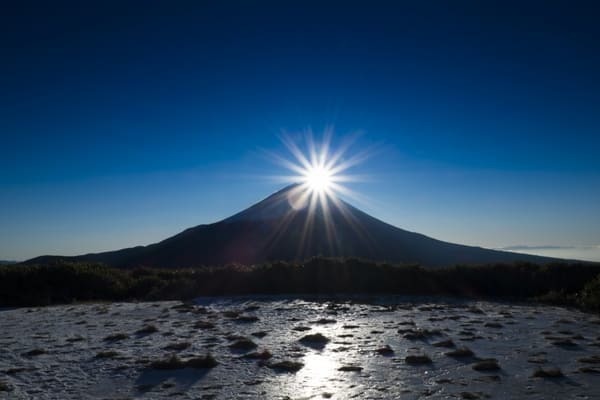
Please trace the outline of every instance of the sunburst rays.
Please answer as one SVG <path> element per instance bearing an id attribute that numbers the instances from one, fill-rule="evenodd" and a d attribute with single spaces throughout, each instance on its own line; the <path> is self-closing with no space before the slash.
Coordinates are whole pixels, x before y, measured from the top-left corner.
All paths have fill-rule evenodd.
<path id="1" fill-rule="evenodd" d="M 351 182 L 364 180 L 364 176 L 351 174 L 350 169 L 365 161 L 373 153 L 373 148 L 368 148 L 358 152 L 350 153 L 357 136 L 345 138 L 339 146 L 334 148 L 332 130 L 325 130 L 321 141 L 316 141 L 312 132 L 305 132 L 303 140 L 298 141 L 287 135 L 282 135 L 281 140 L 289 154 L 285 155 L 269 153 L 270 158 L 288 171 L 287 175 L 279 175 L 277 180 L 296 185 L 286 193 L 290 207 L 290 214 L 284 218 L 275 235 L 276 238 L 287 229 L 291 219 L 301 210 L 304 217 L 298 243 L 298 256 L 303 256 L 310 245 L 316 222 L 323 225 L 329 254 L 339 254 L 339 239 L 336 229 L 336 222 L 344 222 L 362 237 L 367 235 L 340 196 L 357 199 L 359 195 L 346 186 Z M 342 216 L 336 221 L 333 214 Z"/>

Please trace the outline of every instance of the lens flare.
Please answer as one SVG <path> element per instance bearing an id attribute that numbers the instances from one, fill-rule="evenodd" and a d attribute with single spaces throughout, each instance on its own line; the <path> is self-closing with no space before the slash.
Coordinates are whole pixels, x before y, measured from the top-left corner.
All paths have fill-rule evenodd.
<path id="1" fill-rule="evenodd" d="M 373 147 L 363 148 L 360 152 L 351 154 L 350 150 L 357 136 L 348 137 L 342 140 L 340 145 L 335 148 L 332 145 L 332 130 L 327 130 L 323 135 L 323 141 L 316 143 L 311 132 L 307 132 L 300 141 L 294 140 L 286 134 L 280 138 L 292 157 L 268 152 L 268 157 L 292 173 L 288 175 L 280 175 L 273 177 L 278 181 L 294 185 L 286 192 L 289 209 L 279 226 L 273 240 L 283 231 L 287 229 L 292 220 L 299 215 L 304 216 L 303 229 L 299 232 L 298 255 L 302 255 L 306 246 L 310 246 L 312 236 L 316 226 L 324 226 L 330 254 L 336 254 L 336 249 L 339 245 L 339 233 L 336 226 L 341 219 L 363 236 L 364 230 L 348 208 L 348 204 L 341 200 L 342 197 L 364 202 L 364 198 L 348 188 L 346 183 L 365 180 L 365 176 L 348 174 L 349 170 L 367 159 L 374 151 Z"/>
<path id="2" fill-rule="evenodd" d="M 297 183 L 301 185 L 298 191 L 306 192 L 312 201 L 327 202 L 333 202 L 341 195 L 351 198 L 359 199 L 358 195 L 344 185 L 349 182 L 363 180 L 362 176 L 348 174 L 348 170 L 366 160 L 373 153 L 373 148 L 367 148 L 355 154 L 349 154 L 350 149 L 354 143 L 356 135 L 345 138 L 335 150 L 332 146 L 332 130 L 326 130 L 320 143 L 315 142 L 312 132 L 307 132 L 304 136 L 304 140 L 296 141 L 286 134 L 280 138 L 293 158 L 289 159 L 279 154 L 267 153 L 274 161 L 290 171 L 292 175 L 280 176 L 276 179 L 289 183 Z"/>
<path id="3" fill-rule="evenodd" d="M 316 166 L 311 166 L 305 173 L 303 181 L 307 185 L 309 190 L 318 193 L 329 192 L 332 182 L 332 174 L 331 170 L 321 165 Z"/>

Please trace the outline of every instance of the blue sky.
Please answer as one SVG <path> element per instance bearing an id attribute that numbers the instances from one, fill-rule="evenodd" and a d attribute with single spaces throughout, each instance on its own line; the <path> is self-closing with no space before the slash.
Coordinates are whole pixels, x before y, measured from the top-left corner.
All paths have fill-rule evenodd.
<path id="1" fill-rule="evenodd" d="M 278 137 L 284 130 L 293 136 L 311 127 L 317 136 L 328 126 L 335 127 L 334 146 L 354 132 L 362 132 L 351 151 L 374 145 L 379 150 L 351 172 L 371 178 L 348 186 L 365 197 L 355 204 L 375 216 L 400 227 L 449 241 L 495 248 L 519 245 L 518 251 L 600 260 L 600 41 L 599 10 L 590 2 L 381 2 L 126 2 L 86 2 L 32 2 L 6 12 L 0 17 L 0 44 L 3 56 L 0 71 L 0 259 L 24 259 L 42 254 L 79 254 L 154 242 L 194 225 L 216 221 L 243 209 L 281 186 L 265 177 L 285 172 L 261 151 L 286 152 Z"/>

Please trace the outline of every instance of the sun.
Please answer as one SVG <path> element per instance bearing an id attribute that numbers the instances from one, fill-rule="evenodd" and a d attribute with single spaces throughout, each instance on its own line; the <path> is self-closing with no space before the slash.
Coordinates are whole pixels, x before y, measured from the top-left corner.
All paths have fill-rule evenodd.
<path id="1" fill-rule="evenodd" d="M 324 209 L 341 205 L 338 197 L 357 198 L 357 193 L 347 188 L 348 183 L 362 181 L 364 176 L 349 174 L 349 170 L 366 160 L 371 154 L 374 149 L 368 146 L 362 148 L 360 152 L 349 152 L 357 137 L 356 135 L 345 137 L 337 147 L 332 146 L 333 130 L 327 129 L 323 134 L 322 141 L 316 142 L 311 131 L 305 132 L 304 139 L 296 140 L 286 134 L 279 137 L 293 158 L 291 159 L 276 153 L 267 153 L 273 160 L 291 172 L 291 175 L 278 176 L 274 178 L 289 184 L 298 184 L 292 194 L 294 204 L 296 209 L 301 205 L 307 205 L 313 209 L 319 204 Z"/>
<path id="2" fill-rule="evenodd" d="M 332 130 L 328 129 L 324 132 L 322 141 L 316 143 L 310 130 L 302 136 L 296 134 L 294 139 L 287 135 L 279 136 L 292 157 L 266 151 L 267 155 L 276 163 L 288 170 L 288 174 L 271 176 L 276 181 L 289 184 L 282 192 L 286 196 L 288 207 L 282 207 L 284 217 L 276 229 L 277 233 L 272 240 L 275 240 L 281 232 L 289 228 L 296 217 L 305 218 L 299 232 L 298 255 L 300 256 L 312 237 L 313 231 L 318 226 L 325 226 L 327 245 L 331 250 L 340 245 L 336 224 L 343 219 L 359 232 L 364 232 L 343 198 L 364 202 L 365 198 L 347 186 L 351 182 L 363 182 L 369 178 L 365 175 L 357 175 L 349 173 L 351 169 L 362 163 L 373 154 L 373 146 L 363 146 L 359 152 L 352 151 L 353 145 L 359 134 L 345 137 L 338 146 L 332 146 Z"/>
<path id="3" fill-rule="evenodd" d="M 317 165 L 308 167 L 306 170 L 303 177 L 303 183 L 307 185 L 308 189 L 316 193 L 327 193 L 331 191 L 331 188 L 335 178 L 332 169 L 327 167 L 323 165 Z"/>

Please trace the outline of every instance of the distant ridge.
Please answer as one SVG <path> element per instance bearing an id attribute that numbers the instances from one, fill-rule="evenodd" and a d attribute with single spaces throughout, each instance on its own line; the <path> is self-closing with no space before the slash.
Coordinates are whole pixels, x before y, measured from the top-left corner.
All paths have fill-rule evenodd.
<path id="1" fill-rule="evenodd" d="M 552 258 L 449 243 L 398 228 L 377 219 L 340 200 L 336 201 L 337 206 L 330 204 L 327 211 L 318 205 L 311 211 L 309 206 L 298 207 L 300 185 L 295 184 L 286 187 L 233 216 L 212 224 L 195 226 L 155 244 L 99 253 L 92 253 L 74 257 L 42 256 L 26 261 L 27 264 L 40 263 L 61 259 L 80 261 L 100 262 L 117 267 L 192 267 L 233 263 L 252 264 L 276 260 L 302 260 L 315 256 L 356 257 L 385 262 L 418 264 L 428 267 L 441 267 L 459 264 L 468 265 L 523 261 L 538 263 L 546 263 L 561 260 Z"/>

